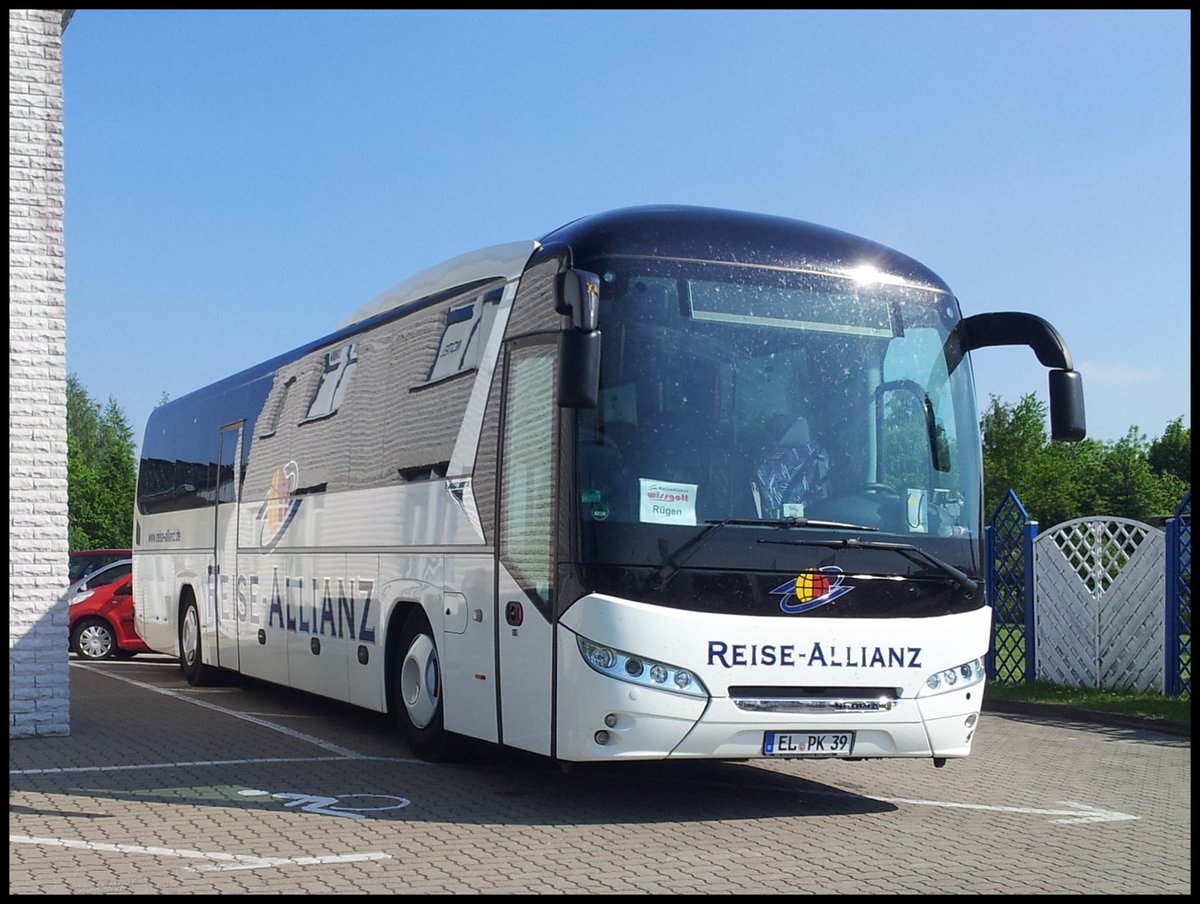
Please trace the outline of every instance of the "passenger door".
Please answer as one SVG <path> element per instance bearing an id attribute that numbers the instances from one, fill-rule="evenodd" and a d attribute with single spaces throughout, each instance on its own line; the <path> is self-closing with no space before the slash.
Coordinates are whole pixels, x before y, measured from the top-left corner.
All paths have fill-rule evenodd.
<path id="1" fill-rule="evenodd" d="M 556 544 L 556 475 L 559 411 L 555 401 L 556 336 L 514 341 L 507 350 L 499 460 L 497 557 L 498 593 L 496 617 L 499 631 L 500 695 L 503 743 L 542 754 L 551 753 L 555 628 L 552 613 Z"/>
<path id="2" fill-rule="evenodd" d="M 202 625 L 204 643 L 201 647 L 211 649 L 211 635 L 215 631 L 217 656 L 214 665 L 235 670 L 239 668 L 238 637 L 239 620 L 237 609 L 238 549 L 238 530 L 241 481 L 241 452 L 243 421 L 221 427 L 218 440 L 218 468 L 215 529 L 215 550 L 212 586 L 212 604 L 215 617 L 211 628 Z"/>

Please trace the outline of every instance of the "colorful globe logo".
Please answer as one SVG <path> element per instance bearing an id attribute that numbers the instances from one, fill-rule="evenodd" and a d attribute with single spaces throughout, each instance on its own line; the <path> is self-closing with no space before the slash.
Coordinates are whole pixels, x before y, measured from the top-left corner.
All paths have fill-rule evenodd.
<path id="1" fill-rule="evenodd" d="M 827 594 L 831 586 L 829 576 L 820 572 L 812 571 L 806 571 L 797 576 L 794 582 L 793 594 L 800 603 L 810 602 Z"/>
<path id="2" fill-rule="evenodd" d="M 290 461 L 285 465 L 275 470 L 265 496 L 263 503 L 256 516 L 259 526 L 259 544 L 261 549 L 269 551 L 278 543 L 298 510 L 301 499 L 292 497 L 298 485 L 298 467 L 294 461 Z"/>
<path id="3" fill-rule="evenodd" d="M 771 593 L 783 596 L 780 602 L 781 611 L 791 614 L 805 612 L 829 604 L 854 588 L 843 585 L 844 577 L 841 569 L 836 566 L 825 566 L 817 569 L 808 569 L 800 573 L 793 579 L 774 589 Z"/>
<path id="4" fill-rule="evenodd" d="M 291 492 L 290 481 L 283 467 L 274 472 L 266 497 L 266 503 L 264 513 L 264 533 L 268 536 L 273 536 L 284 524 L 289 506 Z"/>

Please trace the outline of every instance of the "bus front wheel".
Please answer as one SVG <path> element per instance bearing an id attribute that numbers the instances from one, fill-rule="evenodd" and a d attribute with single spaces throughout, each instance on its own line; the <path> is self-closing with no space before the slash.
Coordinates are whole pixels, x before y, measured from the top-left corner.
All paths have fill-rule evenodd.
<path id="1" fill-rule="evenodd" d="M 393 671 L 392 705 L 395 720 L 411 750 L 422 759 L 436 761 L 445 757 L 448 744 L 443 722 L 442 690 L 439 658 L 431 628 L 422 610 L 415 608 L 407 617 L 397 644 L 398 660 Z"/>

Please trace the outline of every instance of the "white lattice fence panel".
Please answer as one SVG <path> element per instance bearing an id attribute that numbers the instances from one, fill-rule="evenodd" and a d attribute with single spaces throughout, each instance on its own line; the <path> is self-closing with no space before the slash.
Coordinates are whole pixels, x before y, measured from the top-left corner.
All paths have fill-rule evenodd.
<path id="1" fill-rule="evenodd" d="M 1161 531 L 1144 525 L 1150 531 L 1136 547 L 1100 600 L 1101 635 L 1099 687 L 1117 689 L 1129 688 L 1145 693 L 1164 693 L 1165 631 L 1165 540 Z"/>
<path id="2" fill-rule="evenodd" d="M 1034 635 L 1036 642 L 1037 677 L 1062 685 L 1082 687 L 1098 687 L 1097 625 L 1098 621 L 1098 603 L 1077 573 L 1074 566 L 1055 544 L 1040 542 L 1048 535 L 1042 534 L 1034 540 Z"/>
<path id="3" fill-rule="evenodd" d="M 1034 542 L 1034 621 L 1038 677 L 1062 685 L 1159 693 L 1164 690 L 1165 546 L 1162 531 L 1139 522 L 1114 517 L 1068 521 L 1039 535 Z"/>

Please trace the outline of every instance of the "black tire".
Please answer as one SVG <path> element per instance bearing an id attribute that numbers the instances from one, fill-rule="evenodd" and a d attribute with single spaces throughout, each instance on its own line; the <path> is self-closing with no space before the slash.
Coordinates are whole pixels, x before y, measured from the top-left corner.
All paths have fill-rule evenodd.
<path id="1" fill-rule="evenodd" d="M 430 762 L 445 759 L 449 750 L 449 740 L 444 728 L 440 663 L 435 642 L 427 619 L 421 609 L 415 607 L 407 617 L 395 647 L 392 673 L 391 704 L 393 718 L 413 753 L 420 758 Z"/>
<path id="2" fill-rule="evenodd" d="M 190 685 L 200 687 L 214 684 L 216 670 L 203 664 L 198 607 L 193 597 L 189 594 L 185 598 L 181 607 L 178 632 L 179 656 L 179 663 L 181 671 Z"/>
<path id="3" fill-rule="evenodd" d="M 79 658 L 91 661 L 101 661 L 111 659 L 117 651 L 115 636 L 111 626 L 101 618 L 87 618 L 76 625 L 72 633 L 70 646 Z"/>

